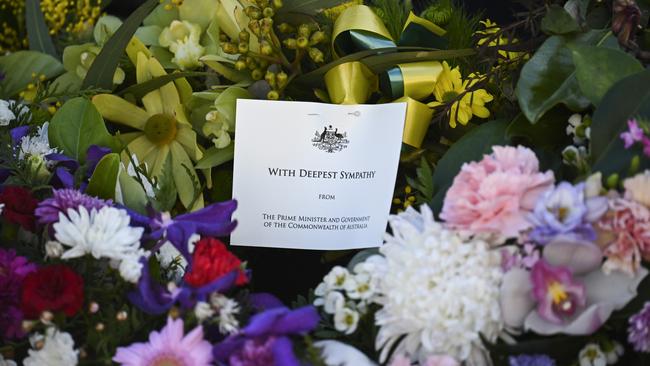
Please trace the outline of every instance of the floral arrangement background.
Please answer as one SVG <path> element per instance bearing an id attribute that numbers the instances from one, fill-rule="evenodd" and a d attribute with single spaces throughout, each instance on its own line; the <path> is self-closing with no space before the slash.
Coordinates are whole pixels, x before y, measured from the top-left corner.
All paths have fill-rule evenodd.
<path id="1" fill-rule="evenodd" d="M 411 3 L 391 1 L 199 0 L 148 0 L 123 20 L 104 12 L 104 1 L 17 0 L 2 3 L 0 43 L 0 208 L 0 365 L 393 365 L 646 365 L 650 348 L 650 141 L 649 2 L 645 0 L 524 1 L 511 24 L 498 25 L 452 0 Z M 237 223 L 230 219 L 238 204 L 230 199 L 236 100 L 241 98 L 319 101 L 329 103 L 408 103 L 407 123 L 390 223 L 382 248 L 357 252 L 323 253 L 321 260 L 327 270 L 321 282 L 289 304 L 255 288 L 255 267 L 246 262 L 251 252 L 228 246 L 228 236 Z M 291 284 L 274 279 L 278 291 Z"/>

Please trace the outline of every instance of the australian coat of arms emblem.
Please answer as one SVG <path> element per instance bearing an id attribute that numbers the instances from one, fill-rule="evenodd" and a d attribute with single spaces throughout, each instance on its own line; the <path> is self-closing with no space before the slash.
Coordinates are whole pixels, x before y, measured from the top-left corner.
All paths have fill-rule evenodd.
<path id="1" fill-rule="evenodd" d="M 338 128 L 334 128 L 330 125 L 325 127 L 324 127 L 322 131 L 318 130 L 315 132 L 315 136 L 312 140 L 313 146 L 321 150 L 323 150 L 329 153 L 332 153 L 340 151 L 346 148 L 349 142 L 346 132 L 339 132 Z"/>

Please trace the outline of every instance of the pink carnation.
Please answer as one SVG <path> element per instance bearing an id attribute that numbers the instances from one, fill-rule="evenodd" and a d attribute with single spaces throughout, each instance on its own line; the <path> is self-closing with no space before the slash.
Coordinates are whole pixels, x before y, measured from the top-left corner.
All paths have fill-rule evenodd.
<path id="1" fill-rule="evenodd" d="M 621 198 L 614 198 L 609 201 L 609 207 L 610 211 L 602 218 L 598 225 L 602 229 L 608 231 L 612 234 L 613 239 L 605 249 L 604 253 L 607 259 L 602 268 L 607 272 L 614 270 L 619 270 L 632 276 L 635 275 L 640 266 L 641 259 L 650 260 L 650 210 L 646 207 L 635 201 Z"/>
<path id="2" fill-rule="evenodd" d="M 533 151 L 524 147 L 494 146 L 492 155 L 485 155 L 481 161 L 464 164 L 446 195 L 443 208 L 440 216 L 450 227 L 474 234 L 494 234 L 501 238 L 517 237 L 522 231 L 532 228 L 527 216 L 533 209 L 537 200 L 541 194 L 552 187 L 555 179 L 552 171 L 539 173 L 539 163 Z"/>

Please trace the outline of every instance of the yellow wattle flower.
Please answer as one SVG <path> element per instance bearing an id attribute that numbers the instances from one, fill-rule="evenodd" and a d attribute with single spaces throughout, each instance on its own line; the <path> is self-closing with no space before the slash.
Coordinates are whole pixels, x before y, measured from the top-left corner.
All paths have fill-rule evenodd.
<path id="1" fill-rule="evenodd" d="M 435 101 L 428 104 L 431 107 L 437 107 L 453 102 L 449 112 L 449 124 L 454 129 L 458 123 L 465 125 L 471 120 L 474 115 L 481 118 L 487 118 L 490 114 L 489 110 L 485 108 L 485 104 L 493 100 L 493 96 L 483 89 L 479 89 L 469 93 L 465 93 L 467 89 L 474 85 L 478 80 L 471 75 L 472 80 L 463 81 L 458 67 L 451 69 L 447 62 L 443 62 L 443 70 L 440 74 L 434 88 L 434 93 Z M 463 95 L 458 101 L 458 98 L 462 93 Z"/>
<path id="2" fill-rule="evenodd" d="M 161 173 L 168 156 L 171 156 L 172 173 L 181 203 L 188 209 L 198 209 L 204 205 L 201 195 L 191 208 L 195 195 L 194 182 L 198 180 L 193 163 L 202 157 L 202 153 L 196 141 L 196 135 L 185 113 L 178 90 L 174 83 L 170 82 L 158 89 L 148 93 L 141 99 L 144 109 L 112 94 L 100 94 L 93 97 L 93 102 L 103 117 L 109 120 L 138 130 L 138 132 L 123 133 L 119 137 L 126 143 L 129 152 L 136 155 L 139 161 L 147 164 L 153 177 L 158 177 Z M 166 74 L 165 70 L 157 60 L 141 52 L 137 54 L 136 72 L 137 82 L 141 83 Z M 129 157 L 124 153 L 125 159 Z"/>

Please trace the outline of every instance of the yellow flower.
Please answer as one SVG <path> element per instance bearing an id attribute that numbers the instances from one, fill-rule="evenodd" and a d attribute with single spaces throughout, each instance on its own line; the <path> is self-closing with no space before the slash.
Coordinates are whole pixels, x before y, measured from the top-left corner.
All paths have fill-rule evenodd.
<path id="1" fill-rule="evenodd" d="M 500 27 L 489 19 L 479 22 L 484 26 L 483 30 L 476 31 L 476 34 L 484 36 L 479 39 L 477 43 L 480 46 L 486 43 L 490 47 L 505 46 L 509 44 L 516 44 L 519 40 L 516 38 L 509 39 L 500 34 L 496 38 L 492 35 L 500 31 Z M 501 49 L 497 51 L 501 57 L 497 60 L 502 63 L 506 60 L 512 60 L 522 56 L 524 60 L 528 58 L 526 53 L 522 52 L 514 52 Z"/>
<path id="2" fill-rule="evenodd" d="M 190 207 L 195 197 L 194 182 L 198 180 L 192 162 L 202 158 L 202 153 L 196 141 L 196 134 L 187 118 L 177 89 L 174 83 L 169 83 L 145 95 L 142 99 L 143 109 L 121 98 L 111 94 L 100 94 L 93 97 L 93 102 L 104 118 L 135 129 L 139 132 L 124 133 L 120 136 L 127 144 L 128 151 L 137 156 L 138 160 L 147 164 L 153 177 L 157 177 L 161 174 L 165 163 L 170 155 L 173 178 L 182 204 L 189 209 L 197 209 L 203 206 L 202 196 Z M 136 75 L 138 84 L 167 74 L 157 60 L 140 52 L 137 56 Z M 123 155 L 128 159 L 125 151 Z"/>
<path id="3" fill-rule="evenodd" d="M 458 67 L 451 69 L 447 62 L 443 62 L 443 70 L 439 76 L 434 89 L 434 96 L 436 100 L 428 104 L 431 107 L 436 107 L 450 103 L 452 103 L 449 113 L 449 124 L 454 129 L 458 123 L 465 125 L 471 120 L 474 115 L 481 118 L 487 118 L 490 114 L 489 110 L 485 108 L 485 104 L 493 99 L 493 96 L 483 89 L 479 89 L 471 92 L 466 92 L 467 89 L 471 87 L 478 81 L 478 77 L 474 75 L 470 75 L 470 80 L 463 81 Z"/>

